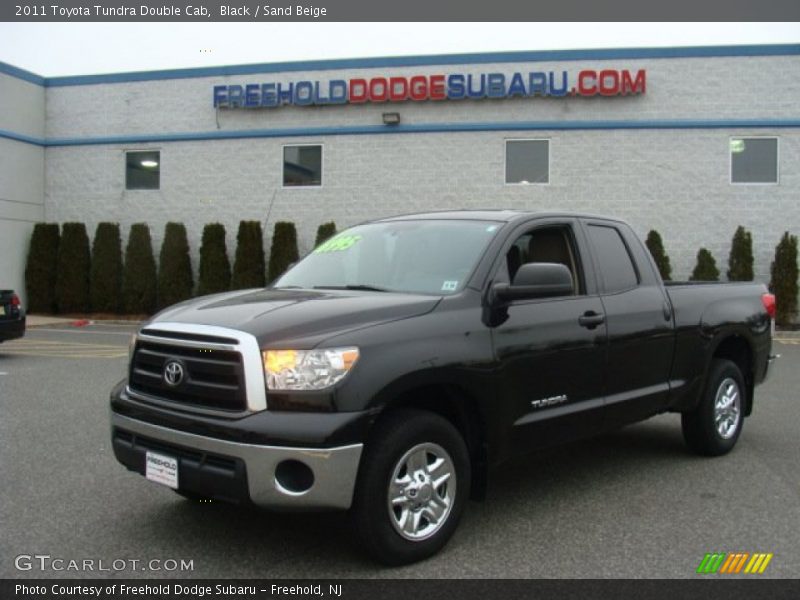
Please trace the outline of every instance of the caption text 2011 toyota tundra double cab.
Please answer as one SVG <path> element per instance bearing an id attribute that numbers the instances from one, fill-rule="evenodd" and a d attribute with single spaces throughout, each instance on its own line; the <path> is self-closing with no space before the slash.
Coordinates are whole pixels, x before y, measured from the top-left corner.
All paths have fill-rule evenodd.
<path id="1" fill-rule="evenodd" d="M 349 509 L 363 546 L 383 562 L 402 565 L 438 552 L 453 533 L 468 499 L 484 495 L 489 468 L 511 457 L 547 445 L 605 432 L 667 411 L 680 412 L 685 440 L 693 452 L 718 456 L 732 449 L 754 404 L 753 387 L 767 377 L 775 302 L 762 284 L 663 284 L 647 250 L 628 225 L 617 220 L 570 214 L 534 214 L 512 211 L 456 211 L 389 218 L 351 228 L 322 244 L 267 288 L 202 297 L 168 308 L 141 327 L 133 339 L 128 377 L 110 393 L 113 451 L 121 464 L 190 498 L 210 498 L 280 509 Z"/>

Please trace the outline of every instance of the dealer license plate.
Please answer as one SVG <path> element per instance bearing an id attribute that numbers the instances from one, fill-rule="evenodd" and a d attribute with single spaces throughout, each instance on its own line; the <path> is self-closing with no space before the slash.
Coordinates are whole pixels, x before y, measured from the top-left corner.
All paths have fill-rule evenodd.
<path id="1" fill-rule="evenodd" d="M 176 458 L 148 451 L 146 454 L 146 471 L 145 475 L 147 479 L 174 489 L 178 489 L 178 461 Z"/>

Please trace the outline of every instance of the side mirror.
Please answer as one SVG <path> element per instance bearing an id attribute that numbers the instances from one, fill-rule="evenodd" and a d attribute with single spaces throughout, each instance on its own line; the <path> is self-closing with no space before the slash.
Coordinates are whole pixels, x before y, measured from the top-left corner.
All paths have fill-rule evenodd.
<path id="1" fill-rule="evenodd" d="M 507 301 L 572 295 L 574 291 L 574 284 L 571 272 L 565 265 L 554 263 L 526 263 L 519 268 L 511 285 L 503 283 L 496 284 L 493 288 L 496 299 Z"/>

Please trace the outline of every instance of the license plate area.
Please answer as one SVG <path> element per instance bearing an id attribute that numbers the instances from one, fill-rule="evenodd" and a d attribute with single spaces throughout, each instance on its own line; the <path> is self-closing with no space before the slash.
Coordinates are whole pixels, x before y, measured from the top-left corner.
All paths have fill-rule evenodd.
<path id="1" fill-rule="evenodd" d="M 148 480 L 164 485 L 173 489 L 178 489 L 178 459 L 174 457 L 154 452 L 147 451 L 145 462 L 145 475 Z"/>

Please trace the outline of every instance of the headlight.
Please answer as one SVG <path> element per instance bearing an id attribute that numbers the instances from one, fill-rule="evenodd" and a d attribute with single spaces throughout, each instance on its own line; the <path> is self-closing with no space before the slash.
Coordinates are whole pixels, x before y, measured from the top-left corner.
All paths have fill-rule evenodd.
<path id="1" fill-rule="evenodd" d="M 359 359 L 359 350 L 355 347 L 308 350 L 267 350 L 262 353 L 268 390 L 284 390 L 307 391 L 323 389 L 334 385 L 345 377 Z"/>

